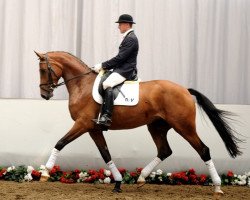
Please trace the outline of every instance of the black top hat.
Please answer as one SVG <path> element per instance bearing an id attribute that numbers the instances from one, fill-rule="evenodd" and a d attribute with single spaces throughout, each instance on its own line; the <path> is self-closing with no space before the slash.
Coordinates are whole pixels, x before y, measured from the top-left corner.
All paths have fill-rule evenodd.
<path id="1" fill-rule="evenodd" d="M 135 24 L 135 22 L 133 22 L 133 20 L 132 16 L 127 14 L 124 14 L 120 16 L 117 22 L 114 23 L 128 23 Z"/>

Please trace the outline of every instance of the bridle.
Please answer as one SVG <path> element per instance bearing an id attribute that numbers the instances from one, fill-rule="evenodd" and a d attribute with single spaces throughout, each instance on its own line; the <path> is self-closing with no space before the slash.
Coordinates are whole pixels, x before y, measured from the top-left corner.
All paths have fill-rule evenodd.
<path id="1" fill-rule="evenodd" d="M 56 88 L 60 86 L 64 85 L 70 81 L 84 76 L 89 74 L 94 71 L 91 70 L 87 72 L 71 78 L 60 83 L 55 83 L 53 79 L 53 74 L 59 81 L 60 77 L 59 78 L 50 64 L 47 53 L 45 55 L 45 61 L 40 61 L 40 63 L 38 64 L 45 63 L 47 65 L 48 73 L 48 81 L 47 83 L 43 83 L 39 85 L 40 88 L 45 91 L 50 93 L 51 92 Z M 61 66 L 60 68 L 59 66 L 60 70 L 62 70 Z M 48 90 L 47 88 L 48 86 Z M 47 87 L 44 87 L 45 86 Z"/>

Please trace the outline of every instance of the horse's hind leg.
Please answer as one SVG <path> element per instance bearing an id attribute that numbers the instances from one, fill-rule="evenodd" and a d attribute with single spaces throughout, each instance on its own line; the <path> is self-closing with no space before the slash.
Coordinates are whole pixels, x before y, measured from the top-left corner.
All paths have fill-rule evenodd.
<path id="1" fill-rule="evenodd" d="M 169 126 L 167 122 L 162 119 L 160 119 L 155 121 L 150 124 L 148 124 L 148 129 L 156 145 L 158 153 L 156 158 L 154 158 L 146 167 L 145 166 L 141 172 L 141 174 L 137 181 L 139 183 L 145 183 L 145 179 L 160 162 L 161 164 L 161 162 L 172 154 L 172 151 L 169 145 L 167 140 L 166 135 L 168 131 L 171 127 Z"/>
<path id="2" fill-rule="evenodd" d="M 194 123 L 190 123 L 182 129 L 177 130 L 175 129 L 183 138 L 187 140 L 190 144 L 197 152 L 205 163 L 208 169 L 210 175 L 215 186 L 215 193 L 219 194 L 223 194 L 222 190 L 220 188 L 221 184 L 221 180 L 219 176 L 212 160 L 210 154 L 209 148 L 202 142 L 197 133 L 195 128 L 195 124 Z"/>
<path id="3" fill-rule="evenodd" d="M 103 159 L 108 166 L 110 170 L 111 171 L 113 176 L 116 183 L 114 188 L 113 191 L 114 192 L 122 192 L 121 188 L 120 188 L 122 180 L 122 177 L 114 162 L 111 159 L 111 158 L 106 142 L 104 137 L 102 131 L 92 131 L 94 132 L 89 132 L 89 133 L 91 137 L 94 141 Z"/>

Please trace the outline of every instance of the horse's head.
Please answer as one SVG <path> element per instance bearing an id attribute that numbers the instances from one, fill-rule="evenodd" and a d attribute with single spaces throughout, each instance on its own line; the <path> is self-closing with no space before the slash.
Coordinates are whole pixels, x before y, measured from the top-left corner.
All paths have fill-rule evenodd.
<path id="1" fill-rule="evenodd" d="M 54 90 L 57 86 L 58 81 L 62 76 L 62 66 L 57 62 L 51 58 L 49 57 L 48 53 L 44 54 L 39 53 L 35 52 L 36 54 L 39 58 L 40 62 L 39 61 L 40 80 L 40 89 L 41 97 L 47 100 L 49 100 L 52 96 L 53 98 L 53 92 Z"/>

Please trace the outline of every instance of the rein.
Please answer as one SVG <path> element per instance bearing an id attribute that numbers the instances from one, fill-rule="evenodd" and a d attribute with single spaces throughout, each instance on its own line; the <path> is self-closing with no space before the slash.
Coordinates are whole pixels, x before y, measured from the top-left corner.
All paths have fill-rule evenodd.
<path id="1" fill-rule="evenodd" d="M 58 84 L 54 84 L 54 88 L 56 88 L 60 86 L 64 85 L 68 82 L 75 79 L 82 77 L 91 73 L 92 71 L 91 69 L 91 71 L 81 74 L 77 76 L 73 77 Z"/>
<path id="2" fill-rule="evenodd" d="M 69 82 L 75 79 L 77 79 L 89 74 L 94 71 L 91 70 L 87 72 L 76 76 L 62 82 L 57 84 L 53 82 L 52 74 L 54 74 L 54 76 L 58 79 L 60 79 L 61 78 L 57 76 L 55 72 L 51 66 L 49 62 L 47 52 L 45 55 L 45 63 L 47 64 L 48 72 L 48 83 L 44 83 L 39 85 L 39 87 L 43 90 L 48 92 L 52 91 L 56 88 L 60 86 L 64 85 Z M 43 86 L 49 86 L 49 89 L 44 88 Z M 39 62 L 42 63 L 44 62 Z M 60 69 L 62 70 L 61 67 Z"/>

